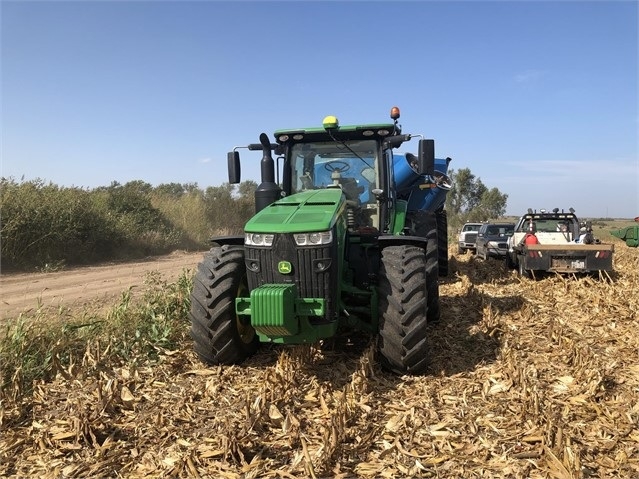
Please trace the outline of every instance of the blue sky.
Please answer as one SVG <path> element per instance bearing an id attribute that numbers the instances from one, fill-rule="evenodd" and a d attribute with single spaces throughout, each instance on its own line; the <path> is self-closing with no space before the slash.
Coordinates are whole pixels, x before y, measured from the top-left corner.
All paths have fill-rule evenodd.
<path id="1" fill-rule="evenodd" d="M 574 208 L 583 216 L 633 217 L 639 215 L 638 3 L 634 1 L 438 1 L 299 1 L 295 2 L 203 1 L 186 2 L 148 1 L 20 2 L 3 0 L 0 6 L 1 26 L 2 134 L 0 175 L 18 180 L 40 178 L 63 186 L 95 187 L 141 179 L 152 184 L 196 182 L 202 188 L 227 182 L 226 153 L 235 146 L 258 142 L 259 133 L 285 128 L 319 126 L 324 115 L 336 115 L 342 124 L 387 122 L 391 106 L 400 106 L 403 131 L 435 139 L 437 157 L 452 156 L 452 169 L 468 168 L 486 184 L 508 194 L 507 214 L 517 215 L 527 208 Z M 259 180 L 259 155 L 243 154 L 243 179 Z"/>

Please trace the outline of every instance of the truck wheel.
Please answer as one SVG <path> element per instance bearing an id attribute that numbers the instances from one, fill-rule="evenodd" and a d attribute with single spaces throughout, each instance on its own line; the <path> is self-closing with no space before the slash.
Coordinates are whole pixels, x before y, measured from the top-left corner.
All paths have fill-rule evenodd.
<path id="1" fill-rule="evenodd" d="M 506 268 L 507 270 L 511 270 L 516 268 L 516 266 L 511 257 L 509 253 L 507 251 L 505 258 L 505 262 Z"/>
<path id="2" fill-rule="evenodd" d="M 205 362 L 211 364 L 236 364 L 255 353 L 259 344 L 259 339 L 249 320 L 235 315 L 235 297 L 248 296 L 243 248 L 239 247 L 222 246 L 214 248 L 207 252 L 199 265 L 194 279 L 191 297 L 191 310 L 189 315 L 191 322 L 191 336 L 194 341 L 195 352 Z"/>
<path id="3" fill-rule="evenodd" d="M 428 366 L 427 324 L 426 308 L 427 302 L 426 273 L 426 254 L 423 248 L 412 246 L 390 246 L 382 249 L 381 265 L 379 279 L 379 296 L 380 318 L 379 328 L 380 340 L 379 348 L 382 358 L 382 364 L 387 368 L 400 374 L 408 373 L 415 374 L 423 373 Z"/>
<path id="4" fill-rule="evenodd" d="M 437 226 L 438 256 L 438 273 L 440 277 L 444 277 L 448 276 L 448 237 L 447 214 L 446 210 L 443 209 L 436 212 Z"/>
<path id="5" fill-rule="evenodd" d="M 466 253 L 466 249 L 463 248 L 458 246 L 458 254 L 460 255 L 464 255 Z"/>

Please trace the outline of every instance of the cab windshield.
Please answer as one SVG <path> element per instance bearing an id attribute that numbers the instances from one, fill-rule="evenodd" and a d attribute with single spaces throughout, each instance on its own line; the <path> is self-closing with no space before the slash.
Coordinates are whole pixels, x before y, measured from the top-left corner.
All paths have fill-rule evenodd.
<path id="1" fill-rule="evenodd" d="M 514 232 L 514 224 L 512 225 L 491 225 L 486 228 L 486 236 L 502 237 L 505 236 L 512 236 Z"/>
<path id="2" fill-rule="evenodd" d="M 313 189 L 319 189 L 339 185 L 342 189 L 348 200 L 364 203 L 374 203 L 375 199 L 371 191 L 378 187 L 377 167 L 378 163 L 378 143 L 373 140 L 360 140 L 341 143 L 332 142 L 302 143 L 295 144 L 291 150 L 292 185 L 292 193 Z"/>

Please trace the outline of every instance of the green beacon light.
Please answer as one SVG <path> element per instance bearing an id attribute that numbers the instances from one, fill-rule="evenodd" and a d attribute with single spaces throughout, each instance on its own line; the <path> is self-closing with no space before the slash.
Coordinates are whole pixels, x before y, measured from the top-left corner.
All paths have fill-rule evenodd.
<path id="1" fill-rule="evenodd" d="M 336 129 L 339 128 L 339 124 L 338 120 L 335 116 L 329 115 L 324 118 L 323 123 L 323 128 L 326 130 Z"/>

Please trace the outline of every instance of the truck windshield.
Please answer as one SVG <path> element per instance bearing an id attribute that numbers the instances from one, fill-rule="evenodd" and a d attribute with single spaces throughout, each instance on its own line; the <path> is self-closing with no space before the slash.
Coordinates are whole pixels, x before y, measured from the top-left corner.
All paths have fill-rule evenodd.
<path id="1" fill-rule="evenodd" d="M 559 232 L 565 233 L 566 232 L 573 231 L 577 226 L 577 220 L 573 218 L 567 218 L 563 217 L 559 218 L 553 217 L 542 217 L 538 218 L 532 218 L 534 231 L 542 233 Z M 519 232 L 529 231 L 531 217 L 525 217 L 523 221 L 520 221 L 517 230 Z"/>
<path id="2" fill-rule="evenodd" d="M 378 143 L 373 140 L 360 140 L 358 141 L 348 141 L 343 144 L 332 142 L 302 143 L 295 144 L 291 149 L 292 187 L 292 193 L 312 189 L 326 188 L 332 185 L 340 185 L 348 200 L 364 203 L 372 203 L 376 201 L 371 192 L 378 187 Z"/>

